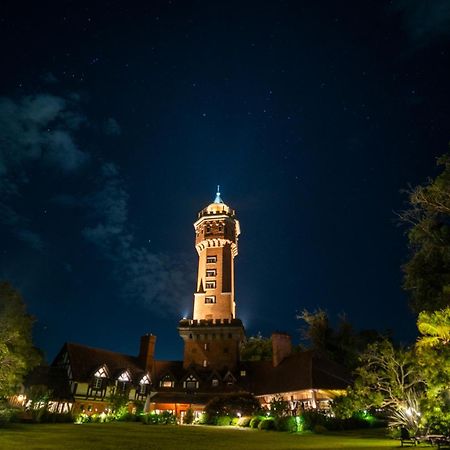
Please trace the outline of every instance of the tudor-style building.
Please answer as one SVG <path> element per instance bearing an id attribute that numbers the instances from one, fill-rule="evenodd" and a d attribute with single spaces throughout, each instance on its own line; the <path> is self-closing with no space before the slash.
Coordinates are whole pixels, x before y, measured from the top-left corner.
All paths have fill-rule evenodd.
<path id="1" fill-rule="evenodd" d="M 350 382 L 349 374 L 339 366 L 309 351 L 292 354 L 290 335 L 275 332 L 272 336 L 273 361 L 240 362 L 239 350 L 246 337 L 242 322 L 237 318 L 234 285 L 234 259 L 238 253 L 238 238 L 240 234 L 240 225 L 234 210 L 223 202 L 218 188 L 214 202 L 201 210 L 195 223 L 195 245 L 198 255 L 198 274 L 194 300 L 192 318 L 182 319 L 177 326 L 184 343 L 184 361 L 162 361 L 154 359 L 156 336 L 148 334 L 141 337 L 139 355 L 133 356 L 71 343 L 65 343 L 46 373 L 40 373 L 39 384 L 47 383 L 59 395 L 52 403 L 55 410 L 60 411 L 71 408 L 73 412 L 100 413 L 109 409 L 111 395 L 121 395 L 129 400 L 130 410 L 137 401 L 145 402 L 145 410 L 170 410 L 182 419 L 188 407 L 199 413 L 211 398 L 231 392 L 249 392 L 258 397 L 264 406 L 275 396 L 280 396 L 289 401 L 293 410 L 326 407 L 331 399 L 346 388 Z M 36 384 L 31 376 L 29 384 Z"/>

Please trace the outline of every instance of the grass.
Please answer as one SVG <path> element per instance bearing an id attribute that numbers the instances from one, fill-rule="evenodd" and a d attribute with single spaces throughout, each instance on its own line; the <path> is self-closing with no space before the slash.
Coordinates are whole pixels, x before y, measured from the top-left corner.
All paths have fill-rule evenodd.
<path id="1" fill-rule="evenodd" d="M 113 449 L 136 450 L 182 450 L 253 450 L 275 449 L 280 450 L 307 449 L 323 450 L 327 449 L 372 450 L 398 448 L 400 443 L 384 437 L 384 430 L 364 430 L 330 433 L 319 435 L 308 433 L 296 434 L 225 427 L 152 425 L 145 426 L 139 423 L 110 423 L 106 424 L 85 424 L 81 425 L 65 424 L 13 425 L 0 429 L 0 449 L 5 450 L 100 450 Z"/>

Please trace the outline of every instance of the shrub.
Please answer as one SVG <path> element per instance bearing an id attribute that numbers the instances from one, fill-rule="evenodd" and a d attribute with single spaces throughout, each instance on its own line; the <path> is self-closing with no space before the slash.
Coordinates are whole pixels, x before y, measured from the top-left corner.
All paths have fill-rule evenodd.
<path id="1" fill-rule="evenodd" d="M 274 430 L 275 428 L 275 420 L 272 418 L 265 418 L 261 420 L 258 426 L 258 429 L 261 430 Z"/>
<path id="2" fill-rule="evenodd" d="M 1 426 L 9 422 L 13 421 L 17 414 L 17 410 L 16 409 L 11 407 L 7 402 L 4 402 L 0 400 L 0 426 Z"/>
<path id="3" fill-rule="evenodd" d="M 280 417 L 275 419 L 275 424 L 277 431 L 291 432 L 295 432 L 299 431 L 298 428 L 298 418 L 293 416 L 287 416 L 285 417 Z"/>
<path id="4" fill-rule="evenodd" d="M 221 416 L 217 417 L 216 425 L 219 426 L 227 426 L 231 424 L 232 418 L 229 416 Z"/>
<path id="5" fill-rule="evenodd" d="M 163 411 L 163 412 L 159 414 L 152 412 L 142 415 L 141 418 L 142 423 L 146 425 L 154 425 L 161 424 L 163 425 L 176 424 L 176 418 L 171 412 L 167 411 Z"/>
<path id="6" fill-rule="evenodd" d="M 254 414 L 261 409 L 259 401 L 253 395 L 246 393 L 232 393 L 215 397 L 209 401 L 205 407 L 205 411 L 210 417 L 215 416 L 221 416 L 225 415 L 234 417 L 240 414 L 249 415 Z"/>
<path id="7" fill-rule="evenodd" d="M 184 416 L 183 421 L 184 424 L 192 424 L 194 420 L 194 413 L 192 409 L 193 408 L 188 408 Z"/>
<path id="8" fill-rule="evenodd" d="M 239 417 L 234 417 L 233 419 L 232 417 L 231 424 L 233 426 L 237 426 L 238 423 L 240 419 Z"/>
<path id="9" fill-rule="evenodd" d="M 250 423 L 250 428 L 258 428 L 258 426 L 262 419 L 264 419 L 264 417 L 260 416 L 255 416 L 251 418 Z"/>
<path id="10" fill-rule="evenodd" d="M 249 416 L 245 416 L 238 419 L 237 426 L 242 427 L 249 427 L 252 418 Z"/>
<path id="11" fill-rule="evenodd" d="M 203 425 L 204 425 L 208 424 L 209 420 L 208 415 L 207 413 L 203 412 L 195 422 L 196 423 Z"/>

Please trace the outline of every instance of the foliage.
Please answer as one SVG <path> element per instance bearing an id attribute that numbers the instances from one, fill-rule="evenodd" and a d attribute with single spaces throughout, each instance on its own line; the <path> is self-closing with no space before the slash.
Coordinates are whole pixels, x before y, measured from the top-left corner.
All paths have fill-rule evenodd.
<path id="1" fill-rule="evenodd" d="M 233 418 L 227 415 L 221 415 L 216 418 L 216 422 L 215 425 L 220 426 L 227 426 L 231 425 L 232 419 Z"/>
<path id="2" fill-rule="evenodd" d="M 423 312 L 419 314 L 417 325 L 422 336 L 418 339 L 416 347 L 420 371 L 426 385 L 426 394 L 421 406 L 421 410 L 424 416 L 424 420 L 428 427 L 434 431 L 442 433 L 450 428 L 450 397 L 449 397 L 450 385 L 450 306 L 440 311 L 430 312 Z"/>
<path id="3" fill-rule="evenodd" d="M 270 410 L 271 416 L 276 417 L 283 417 L 287 416 L 291 414 L 291 410 L 288 401 L 284 400 L 282 396 L 281 395 L 277 395 L 271 400 L 270 405 Z"/>
<path id="4" fill-rule="evenodd" d="M 205 407 L 205 411 L 210 419 L 214 417 L 230 415 L 231 417 L 238 416 L 238 414 L 249 415 L 253 414 L 260 409 L 260 403 L 253 395 L 246 393 L 232 393 L 212 398 Z"/>
<path id="5" fill-rule="evenodd" d="M 2 426 L 9 422 L 13 421 L 16 417 L 18 412 L 17 408 L 14 408 L 10 406 L 6 400 L 1 400 L 0 398 L 0 426 Z"/>
<path id="6" fill-rule="evenodd" d="M 264 418 L 259 422 L 258 427 L 259 430 L 275 430 L 275 422 L 274 418 L 270 417 L 265 417 L 267 418 Z"/>
<path id="7" fill-rule="evenodd" d="M 242 346 L 240 352 L 240 356 L 242 361 L 272 361 L 272 339 L 263 337 L 260 333 L 255 336 L 248 338 L 246 342 Z"/>
<path id="8" fill-rule="evenodd" d="M 154 412 L 146 413 L 141 416 L 142 423 L 146 425 L 169 425 L 177 423 L 175 415 L 168 411 L 164 411 L 158 414 Z"/>
<path id="9" fill-rule="evenodd" d="M 248 427 L 250 426 L 251 416 L 244 416 L 238 419 L 237 426 L 242 427 Z"/>
<path id="10" fill-rule="evenodd" d="M 348 418 L 352 416 L 359 410 L 364 410 L 372 408 L 385 408 L 391 425 L 401 425 L 411 430 L 412 422 L 410 417 L 405 418 L 406 411 L 413 411 L 423 390 L 423 383 L 420 377 L 414 352 L 406 349 L 396 349 L 389 340 L 384 341 L 370 344 L 360 358 L 360 365 L 355 372 L 357 376 L 353 388 L 349 389 L 347 398 L 338 398 L 333 407 L 334 413 L 341 418 Z M 418 425 L 417 419 L 414 424 L 415 429 Z"/>
<path id="11" fill-rule="evenodd" d="M 20 294 L 8 282 L 0 282 L 0 368 L 0 400 L 15 392 L 16 387 L 22 382 L 24 375 L 39 363 L 41 359 L 41 354 L 32 346 L 32 327 L 33 319 L 26 312 L 24 303 Z"/>
<path id="12" fill-rule="evenodd" d="M 33 422 L 39 423 L 39 422 L 48 420 L 48 404 L 51 396 L 51 392 L 47 386 L 43 385 L 32 385 L 27 391 L 27 397 L 31 402 L 29 406 Z"/>
<path id="13" fill-rule="evenodd" d="M 282 416 L 284 417 L 279 417 L 275 419 L 275 424 L 277 431 L 292 432 L 303 431 L 303 422 L 301 418 L 297 416 Z"/>
<path id="14" fill-rule="evenodd" d="M 193 408 L 188 408 L 184 416 L 183 423 L 186 424 L 192 424 L 194 420 L 194 413 L 192 409 Z"/>
<path id="15" fill-rule="evenodd" d="M 259 423 L 266 417 L 263 416 L 255 416 L 251 418 L 249 426 L 254 429 L 257 428 L 258 428 Z"/>
<path id="16" fill-rule="evenodd" d="M 409 189 L 409 208 L 399 214 L 401 220 L 409 226 L 408 238 L 411 251 L 411 256 L 408 262 L 403 266 L 404 278 L 404 287 L 410 294 L 411 298 L 410 303 L 413 310 L 418 313 L 423 310 L 432 311 L 444 308 L 450 304 L 450 152 L 437 160 L 438 165 L 443 167 L 442 171 L 434 180 L 430 179 L 426 184 Z"/>
<path id="17" fill-rule="evenodd" d="M 108 403 L 109 407 L 113 413 L 117 413 L 119 416 L 124 414 L 129 411 L 128 410 L 127 406 L 129 401 L 127 397 L 118 393 L 113 393 L 109 396 L 109 400 Z"/>
<path id="18" fill-rule="evenodd" d="M 366 330 L 356 331 L 348 320 L 345 315 L 340 315 L 337 327 L 333 327 L 326 311 L 319 309 L 313 312 L 306 310 L 296 317 L 305 323 L 301 329 L 303 338 L 309 342 L 312 349 L 325 357 L 338 363 L 352 370 L 356 368 L 358 363 L 359 354 L 364 351 L 368 344 L 383 340 L 386 337 L 374 330 Z"/>

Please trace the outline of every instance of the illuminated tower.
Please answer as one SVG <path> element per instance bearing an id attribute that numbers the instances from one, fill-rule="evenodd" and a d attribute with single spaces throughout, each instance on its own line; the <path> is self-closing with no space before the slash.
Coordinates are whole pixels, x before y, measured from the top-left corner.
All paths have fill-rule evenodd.
<path id="1" fill-rule="evenodd" d="M 241 321 L 234 316 L 236 309 L 234 291 L 234 259 L 238 253 L 238 237 L 240 233 L 240 227 L 234 211 L 222 201 L 218 187 L 215 201 L 199 212 L 198 219 L 194 224 L 196 236 L 195 243 L 199 259 L 198 268 L 197 286 L 194 298 L 193 318 L 180 321 L 179 328 L 180 334 L 185 342 L 184 359 L 184 366 L 188 368 L 191 364 L 220 369 L 227 367 L 231 369 L 236 366 L 239 356 L 239 346 L 244 338 L 244 330 Z"/>

